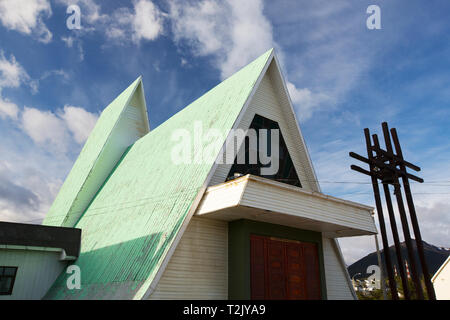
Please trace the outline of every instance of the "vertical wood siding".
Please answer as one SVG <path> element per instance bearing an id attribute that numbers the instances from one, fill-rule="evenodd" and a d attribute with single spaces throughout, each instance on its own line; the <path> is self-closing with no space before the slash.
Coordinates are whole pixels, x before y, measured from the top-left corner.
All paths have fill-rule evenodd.
<path id="1" fill-rule="evenodd" d="M 59 260 L 60 256 L 60 252 L 55 252 L 51 251 L 47 252 L 43 251 L 16 250 L 2 249 L 0 255 L 0 266 L 13 266 L 18 267 L 12 295 L 4 296 L 0 294 L 0 300 L 35 300 L 42 299 L 52 284 L 63 270 L 67 263 Z"/>
<path id="2" fill-rule="evenodd" d="M 334 239 L 323 238 L 323 245 L 324 263 L 326 279 L 327 293 L 327 298 L 330 300 L 353 300 L 354 298 L 350 287 L 348 283 L 345 271 L 342 266 L 339 260 L 339 254 L 335 248 L 333 243 Z"/>
<path id="3" fill-rule="evenodd" d="M 227 222 L 205 218 L 193 217 L 165 270 L 155 290 L 149 299 L 228 299 L 228 226 Z"/>

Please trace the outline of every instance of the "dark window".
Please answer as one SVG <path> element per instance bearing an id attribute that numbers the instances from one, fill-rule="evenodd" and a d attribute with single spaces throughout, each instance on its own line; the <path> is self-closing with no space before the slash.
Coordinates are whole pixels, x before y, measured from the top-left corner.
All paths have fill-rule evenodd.
<path id="1" fill-rule="evenodd" d="M 260 129 L 265 129 L 269 130 L 274 129 L 279 129 L 279 153 L 278 157 L 279 163 L 279 167 L 277 173 L 272 175 L 262 175 L 260 171 L 262 167 L 268 167 L 271 165 L 263 165 L 260 161 L 258 152 L 258 161 L 254 164 L 250 164 L 249 155 L 249 138 L 247 137 L 245 141 L 245 164 L 238 164 L 238 158 L 237 156 L 232 167 L 228 175 L 228 179 L 232 178 L 236 174 L 240 174 L 244 175 L 249 174 L 260 176 L 292 185 L 301 187 L 301 183 L 299 179 L 292 161 L 280 129 L 278 123 L 274 121 L 256 114 L 250 126 L 250 129 L 254 129 L 257 133 L 258 147 L 259 150 L 259 141 L 260 137 L 259 132 Z M 270 132 L 268 130 L 267 140 L 268 138 L 268 156 L 271 156 Z"/>
<path id="2" fill-rule="evenodd" d="M 2 266 L 1 268 L 0 266 L 0 295 L 11 295 L 12 293 L 16 275 L 17 273 L 17 267 L 6 267 Z"/>

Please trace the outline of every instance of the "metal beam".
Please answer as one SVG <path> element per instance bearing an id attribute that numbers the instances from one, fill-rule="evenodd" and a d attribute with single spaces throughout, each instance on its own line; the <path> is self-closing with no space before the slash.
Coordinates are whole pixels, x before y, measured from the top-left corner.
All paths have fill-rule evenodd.
<path id="1" fill-rule="evenodd" d="M 399 268 L 399 271 L 403 288 L 403 292 L 406 300 L 410 300 L 411 296 L 410 295 L 407 277 L 405 272 L 403 258 L 401 252 L 401 248 L 400 243 L 396 221 L 388 184 L 383 184 L 384 193 L 390 221 L 391 229 L 393 237 L 395 249 L 396 256 Z M 372 137 L 374 142 L 374 147 L 380 148 L 378 137 L 375 133 Z"/>
<path id="2" fill-rule="evenodd" d="M 413 229 L 417 246 L 418 253 L 421 264 L 428 296 L 429 300 L 436 300 L 434 288 L 431 282 L 430 276 L 425 258 L 423 244 L 414 204 L 410 187 L 408 179 L 402 178 L 406 196 L 408 206 L 411 218 L 411 222 Z M 403 158 L 402 150 L 399 141 L 397 133 L 394 127 L 391 131 L 393 140 L 398 157 Z M 403 164 L 400 165 L 401 170 L 407 171 Z"/>
<path id="3" fill-rule="evenodd" d="M 393 274 L 392 263 L 389 248 L 385 223 L 384 219 L 382 206 L 378 184 L 377 179 L 374 175 L 371 175 L 372 185 L 373 188 L 376 206 L 380 226 L 384 253 L 384 255 L 388 278 L 391 295 L 393 300 L 399 300 L 396 282 Z M 369 159 L 373 158 L 373 154 L 371 150 L 371 143 L 370 132 L 368 128 L 364 129 L 366 141 L 366 145 Z M 374 166 L 370 163 L 370 170 L 373 171 L 374 170 Z"/>
<path id="4" fill-rule="evenodd" d="M 395 177 L 395 182 L 396 182 L 394 195 L 395 194 L 400 215 L 402 226 L 403 231 L 408 254 L 411 266 L 411 272 L 414 285 L 416 289 L 416 293 L 419 300 L 423 300 L 424 299 L 422 287 L 420 281 L 418 274 L 416 264 L 417 266 L 412 245 L 412 240 L 410 235 L 408 223 L 405 209 L 402 197 L 400 185 L 398 178 L 399 177 Z M 393 153 L 393 151 L 389 131 L 388 126 L 386 122 L 383 122 L 382 125 L 386 148 L 387 152 Z"/>

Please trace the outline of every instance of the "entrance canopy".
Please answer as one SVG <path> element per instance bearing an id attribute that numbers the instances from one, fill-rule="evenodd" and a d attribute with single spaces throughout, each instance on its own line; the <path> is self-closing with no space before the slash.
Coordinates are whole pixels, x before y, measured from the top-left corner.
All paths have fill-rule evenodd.
<path id="1" fill-rule="evenodd" d="M 324 237 L 332 238 L 368 235 L 376 234 L 377 230 L 372 216 L 373 208 L 368 206 L 326 195 L 322 193 L 307 191 L 300 188 L 283 183 L 252 175 L 248 175 L 217 185 L 208 188 L 195 214 L 199 216 L 228 221 L 246 219 L 282 225 L 308 230 L 322 232 Z"/>

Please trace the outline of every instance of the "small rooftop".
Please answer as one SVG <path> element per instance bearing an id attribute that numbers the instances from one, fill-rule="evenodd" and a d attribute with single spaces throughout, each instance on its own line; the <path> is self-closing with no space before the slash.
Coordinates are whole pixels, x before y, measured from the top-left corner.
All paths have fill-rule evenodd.
<path id="1" fill-rule="evenodd" d="M 0 248 L 5 249 L 20 249 L 25 246 L 25 249 L 40 249 L 44 250 L 53 249 L 59 249 L 63 250 L 62 255 L 62 260 L 75 260 L 79 255 L 80 251 L 81 233 L 81 229 L 40 225 L 18 223 L 6 222 L 0 222 Z"/>

